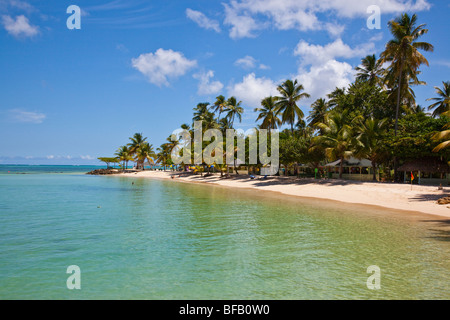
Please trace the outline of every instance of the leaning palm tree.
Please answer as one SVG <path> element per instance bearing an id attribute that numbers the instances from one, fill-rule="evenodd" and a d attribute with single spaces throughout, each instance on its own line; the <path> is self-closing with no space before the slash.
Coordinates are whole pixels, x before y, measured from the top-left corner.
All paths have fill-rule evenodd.
<path id="1" fill-rule="evenodd" d="M 324 147 L 327 158 L 331 161 L 340 160 L 339 178 L 342 179 L 344 160 L 349 158 L 353 154 L 354 146 L 353 130 L 348 120 L 348 111 L 340 112 L 331 111 L 333 112 L 328 113 L 323 123 L 318 123 L 317 125 L 323 134 L 314 138 L 313 140 L 316 145 L 320 145 Z"/>
<path id="2" fill-rule="evenodd" d="M 406 76 L 416 80 L 419 67 L 423 64 L 429 65 L 428 61 L 419 51 L 419 49 L 427 52 L 435 50 L 433 46 L 426 42 L 422 42 L 416 41 L 422 36 L 428 32 L 424 24 L 417 26 L 417 14 L 410 16 L 405 13 L 394 20 L 389 22 L 389 28 L 394 38 L 388 42 L 384 51 L 381 55 L 381 63 L 389 62 L 391 63 L 387 70 L 386 81 L 388 86 L 392 88 L 397 87 L 397 100 L 395 126 L 395 135 L 397 135 L 398 127 L 398 120 L 402 89 L 406 87 L 402 83 Z"/>
<path id="3" fill-rule="evenodd" d="M 260 127 L 262 129 L 268 129 L 269 133 L 273 130 L 278 128 L 278 126 L 281 126 L 282 122 L 277 116 L 276 111 L 276 104 L 275 106 L 276 101 L 274 97 L 270 96 L 262 100 L 261 103 L 262 108 L 255 108 L 253 112 L 259 112 L 256 122 L 260 120 L 263 120 Z"/>
<path id="4" fill-rule="evenodd" d="M 329 104 L 327 103 L 325 99 L 321 98 L 317 100 L 311 105 L 312 110 L 309 112 L 309 116 L 307 118 L 310 127 L 314 127 L 317 123 L 323 123 L 324 121 L 329 108 Z"/>
<path id="5" fill-rule="evenodd" d="M 433 110 L 434 108 L 433 117 L 437 117 L 446 112 L 450 111 L 450 81 L 446 81 L 448 82 L 443 82 L 443 87 L 442 89 L 438 87 L 434 87 L 438 96 L 438 97 L 427 99 L 427 101 L 436 101 L 436 102 L 429 106 L 427 110 Z"/>
<path id="6" fill-rule="evenodd" d="M 358 72 L 355 79 L 363 81 L 368 81 L 372 85 L 377 85 L 381 83 L 381 79 L 384 72 L 382 65 L 381 60 L 377 60 L 375 54 L 369 55 L 362 59 L 362 65 L 354 69 Z"/>
<path id="7" fill-rule="evenodd" d="M 383 138 L 386 130 L 387 119 L 380 120 L 373 118 L 364 119 L 360 117 L 357 121 L 356 128 L 357 137 L 356 138 L 356 156 L 369 159 L 371 161 L 373 170 L 373 181 L 376 181 L 376 173 L 377 165 L 381 160 L 381 158 L 384 153 L 382 148 L 383 146 Z"/>
<path id="8" fill-rule="evenodd" d="M 276 97 L 276 101 L 277 113 L 282 115 L 282 124 L 287 123 L 291 125 L 291 132 L 294 133 L 294 125 L 296 122 L 296 117 L 299 120 L 303 118 L 304 114 L 302 110 L 296 104 L 303 98 L 309 98 L 310 96 L 308 93 L 302 92 L 304 89 L 303 85 L 298 84 L 297 80 L 293 81 L 291 80 L 287 80 L 283 83 L 277 87 L 277 89 L 281 95 Z"/>

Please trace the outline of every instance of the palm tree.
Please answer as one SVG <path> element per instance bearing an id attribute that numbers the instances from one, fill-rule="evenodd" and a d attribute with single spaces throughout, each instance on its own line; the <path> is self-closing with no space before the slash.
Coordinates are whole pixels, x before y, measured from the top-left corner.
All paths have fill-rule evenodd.
<path id="1" fill-rule="evenodd" d="M 276 111 L 276 104 L 275 106 L 276 99 L 271 96 L 266 98 L 261 101 L 262 108 L 255 108 L 253 112 L 259 112 L 256 122 L 262 119 L 263 121 L 260 127 L 262 129 L 268 129 L 269 133 L 273 130 L 278 128 L 278 126 L 281 126 L 282 122 L 277 116 Z"/>
<path id="2" fill-rule="evenodd" d="M 344 88 L 340 88 L 336 87 L 334 91 L 327 95 L 327 96 L 329 100 L 328 104 L 329 106 L 329 110 L 331 110 L 339 105 L 341 98 L 345 96 L 346 92 L 346 89 Z"/>
<path id="3" fill-rule="evenodd" d="M 317 100 L 311 105 L 312 110 L 309 112 L 309 116 L 307 118 L 310 127 L 314 127 L 316 123 L 323 123 L 325 119 L 326 113 L 327 113 L 329 108 L 329 104 L 322 98 L 321 98 Z"/>
<path id="4" fill-rule="evenodd" d="M 119 147 L 115 154 L 121 162 L 122 160 L 123 162 L 123 167 L 124 169 L 128 169 L 128 163 L 129 161 L 133 161 L 134 159 L 131 153 L 129 148 L 126 146 L 123 146 Z"/>
<path id="5" fill-rule="evenodd" d="M 301 93 L 304 89 L 303 85 L 299 84 L 296 79 L 294 82 L 291 80 L 287 80 L 283 83 L 277 87 L 277 89 L 281 95 L 275 98 L 276 100 L 277 114 L 282 114 L 282 123 L 289 123 L 291 126 L 291 132 L 294 133 L 294 125 L 296 122 L 296 117 L 301 120 L 304 116 L 303 111 L 297 106 L 297 102 L 298 102 L 303 98 L 308 98 L 311 96 L 307 93 Z"/>
<path id="6" fill-rule="evenodd" d="M 152 146 L 147 142 L 145 142 L 141 147 L 136 150 L 136 156 L 138 160 L 139 161 L 137 162 L 142 164 L 142 168 L 144 171 L 144 166 L 146 159 L 148 163 L 154 163 L 153 158 L 154 160 L 155 154 L 155 153 Z"/>
<path id="7" fill-rule="evenodd" d="M 225 110 L 227 113 L 226 118 L 228 118 L 232 127 L 234 126 L 234 122 L 236 115 L 239 120 L 240 123 L 242 120 L 242 115 L 244 111 L 244 110 L 241 106 L 242 101 L 237 102 L 237 99 L 234 97 L 232 97 L 227 100 L 227 107 Z"/>
<path id="8" fill-rule="evenodd" d="M 427 101 L 436 101 L 436 102 L 429 106 L 427 110 L 433 110 L 434 108 L 433 117 L 437 117 L 446 112 L 450 111 L 450 81 L 446 81 L 448 82 L 443 82 L 443 87 L 442 89 L 438 87 L 434 87 L 438 96 L 438 97 L 427 99 Z"/>
<path id="9" fill-rule="evenodd" d="M 433 140 L 439 141 L 443 139 L 449 139 L 439 144 L 438 146 L 433 149 L 433 152 L 438 152 L 448 147 L 450 147 L 450 123 L 446 124 L 443 129 L 448 129 L 438 133 L 433 136 Z M 447 111 L 441 114 L 444 116 L 450 117 L 450 111 Z"/>
<path id="10" fill-rule="evenodd" d="M 193 109 L 194 111 L 193 121 L 200 121 L 204 120 L 208 113 L 210 113 L 208 109 L 209 103 L 207 102 L 203 103 L 199 103 L 196 108 Z"/>
<path id="11" fill-rule="evenodd" d="M 129 148 L 129 152 L 130 154 L 135 156 L 136 155 L 138 150 L 144 146 L 147 142 L 147 138 L 146 137 L 144 138 L 142 133 L 136 133 L 132 136 L 134 137 L 128 138 L 132 141 L 127 145 Z M 139 166 L 142 165 L 143 167 L 143 163 L 141 163 L 138 159 L 137 164 L 137 168 L 141 167 Z"/>
<path id="12" fill-rule="evenodd" d="M 377 85 L 381 83 L 381 78 L 384 72 L 382 65 L 381 60 L 377 60 L 375 54 L 369 55 L 362 59 L 362 63 L 360 67 L 356 67 L 355 70 L 358 71 L 356 79 L 363 81 L 368 81 L 372 85 Z"/>
<path id="13" fill-rule="evenodd" d="M 398 127 L 398 120 L 401 96 L 402 88 L 402 81 L 405 81 L 405 75 L 417 81 L 417 76 L 418 68 L 423 64 L 429 65 L 428 61 L 419 51 L 419 49 L 427 52 L 435 50 L 433 46 L 426 42 L 422 42 L 416 41 L 422 36 L 428 32 L 428 29 L 423 28 L 427 25 L 423 24 L 416 27 L 418 17 L 416 14 L 410 16 L 405 13 L 394 20 L 389 22 L 389 28 L 394 38 L 387 43 L 385 50 L 381 55 L 381 63 L 390 62 L 392 64 L 388 67 L 386 79 L 388 86 L 392 88 L 397 87 L 397 100 L 395 126 L 395 135 L 397 135 Z"/>
<path id="14" fill-rule="evenodd" d="M 314 138 L 312 142 L 322 145 L 325 149 L 325 153 L 330 161 L 340 160 L 339 178 L 342 179 L 344 160 L 349 158 L 353 153 L 353 149 L 354 143 L 352 127 L 348 123 L 348 111 L 340 112 L 331 111 L 333 112 L 328 113 L 323 123 L 318 123 L 317 125 L 323 134 Z"/>
<path id="15" fill-rule="evenodd" d="M 383 146 L 383 138 L 385 131 L 387 120 L 385 119 L 381 120 L 373 118 L 364 119 L 360 118 L 356 126 L 356 133 L 358 134 L 356 140 L 356 155 L 362 158 L 366 158 L 370 160 L 372 164 L 373 172 L 373 181 L 377 181 L 376 176 L 377 163 L 379 163 L 383 154 L 381 147 Z"/>
<path id="16" fill-rule="evenodd" d="M 166 170 L 166 166 L 168 163 L 168 162 L 170 155 L 169 149 L 167 145 L 168 144 L 162 144 L 157 150 L 158 152 L 156 156 L 156 161 L 164 166 L 164 171 Z"/>
<path id="17" fill-rule="evenodd" d="M 227 102 L 225 97 L 223 95 L 219 95 L 221 96 L 216 97 L 216 101 L 214 104 L 214 113 L 219 112 L 217 120 L 220 121 L 220 117 L 222 113 L 226 110 L 227 106 Z"/>

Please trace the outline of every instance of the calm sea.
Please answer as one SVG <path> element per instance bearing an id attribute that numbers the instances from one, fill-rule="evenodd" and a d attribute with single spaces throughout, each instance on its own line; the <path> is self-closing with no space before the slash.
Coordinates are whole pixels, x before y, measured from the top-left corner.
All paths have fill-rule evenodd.
<path id="1" fill-rule="evenodd" d="M 308 200 L 249 190 L 233 190 L 227 188 L 149 179 L 83 175 L 92 167 L 0 166 L 0 299 L 28 298 L 33 299 L 193 299 L 450 299 L 450 221 L 439 221 L 431 216 Z M 67 290 L 67 266 L 78 265 L 81 271 L 81 290 Z M 369 266 L 379 266 L 381 290 L 369 290 L 366 285 Z"/>

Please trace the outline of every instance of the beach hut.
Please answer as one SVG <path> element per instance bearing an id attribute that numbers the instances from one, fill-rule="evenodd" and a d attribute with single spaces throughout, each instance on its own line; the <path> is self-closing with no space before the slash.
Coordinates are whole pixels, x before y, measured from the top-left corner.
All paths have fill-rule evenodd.
<path id="1" fill-rule="evenodd" d="M 444 161 L 437 157 L 427 157 L 425 158 L 416 159 L 405 162 L 406 163 L 401 166 L 398 169 L 399 172 L 404 172 L 404 182 L 410 182 L 411 177 L 411 173 L 417 173 L 414 178 L 417 178 L 418 184 L 427 185 L 437 185 L 441 184 L 446 185 L 450 184 L 450 168 L 447 162 Z"/>
<path id="2" fill-rule="evenodd" d="M 347 180 L 370 181 L 373 179 L 372 164 L 370 160 L 366 159 L 358 159 L 353 157 L 344 160 L 343 167 L 343 173 L 342 178 Z M 332 162 L 325 165 L 325 169 L 329 172 L 329 177 L 335 179 L 339 178 L 339 172 L 341 160 L 336 161 Z"/>

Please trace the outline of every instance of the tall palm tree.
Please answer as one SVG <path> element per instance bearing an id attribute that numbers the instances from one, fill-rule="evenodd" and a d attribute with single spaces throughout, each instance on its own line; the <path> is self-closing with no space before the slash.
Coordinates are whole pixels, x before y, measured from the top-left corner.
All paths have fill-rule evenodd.
<path id="1" fill-rule="evenodd" d="M 313 141 L 317 144 L 322 145 L 325 149 L 325 153 L 330 161 L 340 160 L 339 178 L 342 179 L 344 160 L 349 158 L 353 154 L 354 146 L 353 130 L 348 120 L 348 111 L 340 112 L 331 111 L 325 118 L 325 122 L 317 124 L 322 133 L 321 135 L 314 138 Z"/>
<path id="2" fill-rule="evenodd" d="M 234 124 L 235 117 L 237 117 L 240 123 L 242 120 L 242 115 L 244 111 L 244 110 L 241 106 L 242 101 L 237 102 L 237 99 L 234 97 L 232 97 L 227 100 L 227 106 L 226 110 L 227 114 L 226 116 L 229 120 L 232 128 Z"/>
<path id="3" fill-rule="evenodd" d="M 427 110 L 433 110 L 434 108 L 433 117 L 437 117 L 446 112 L 450 111 L 450 81 L 446 81 L 448 82 L 443 82 L 443 87 L 442 89 L 438 87 L 434 87 L 438 96 L 438 97 L 427 99 L 427 101 L 436 101 L 436 102 L 429 106 Z"/>
<path id="4" fill-rule="evenodd" d="M 354 69 L 358 72 L 355 79 L 363 81 L 368 81 L 372 85 L 377 85 L 381 83 L 381 79 L 384 72 L 382 65 L 381 60 L 377 60 L 375 54 L 369 55 L 362 59 L 362 65 Z"/>
<path id="5" fill-rule="evenodd" d="M 226 98 L 222 95 L 221 95 L 217 97 L 216 96 L 216 101 L 214 104 L 214 113 L 215 113 L 219 112 L 217 120 L 220 121 L 220 117 L 222 113 L 226 110 L 227 106 L 227 102 Z"/>
<path id="6" fill-rule="evenodd" d="M 317 100 L 311 105 L 312 110 L 309 112 L 309 116 L 307 118 L 310 127 L 314 127 L 316 123 L 323 123 L 324 121 L 329 108 L 329 104 L 327 103 L 325 99 L 321 98 Z"/>
<path id="7" fill-rule="evenodd" d="M 357 121 L 356 130 L 357 135 L 356 140 L 356 155 L 362 158 L 366 158 L 370 160 L 372 164 L 373 172 L 373 181 L 377 181 L 376 176 L 377 165 L 380 161 L 383 154 L 384 153 L 381 148 L 383 145 L 383 137 L 386 131 L 385 132 L 387 121 L 387 119 L 379 120 L 380 119 L 371 118 L 365 119 L 361 118 Z"/>
<path id="8" fill-rule="evenodd" d="M 275 97 L 276 100 L 277 114 L 282 114 L 282 124 L 287 123 L 291 125 L 291 132 L 294 133 L 294 125 L 296 122 L 296 118 L 301 119 L 304 117 L 304 112 L 296 105 L 301 99 L 310 97 L 309 93 L 302 92 L 304 89 L 303 85 L 298 84 L 297 80 L 293 81 L 291 80 L 287 80 L 276 88 L 282 96 Z"/>
<path id="9" fill-rule="evenodd" d="M 262 108 L 255 108 L 253 112 L 259 112 L 256 122 L 263 119 L 260 129 L 268 129 L 269 133 L 273 130 L 278 128 L 278 126 L 281 126 L 282 122 L 277 116 L 276 109 L 276 99 L 271 96 L 262 100 L 261 103 Z"/>
<path id="10" fill-rule="evenodd" d="M 381 63 L 389 62 L 391 63 L 387 70 L 386 81 L 389 87 L 393 88 L 397 87 L 397 100 L 395 126 L 395 135 L 397 135 L 398 127 L 398 120 L 401 96 L 402 88 L 402 81 L 405 82 L 405 75 L 417 81 L 417 74 L 419 67 L 423 64 L 429 65 L 428 61 L 419 51 L 419 49 L 427 52 L 435 50 L 433 46 L 426 42 L 422 42 L 416 41 L 422 36 L 428 32 L 424 24 L 416 26 L 418 18 L 416 14 L 409 16 L 406 12 L 399 17 L 389 22 L 389 28 L 394 38 L 388 42 L 384 51 L 381 55 Z"/>

